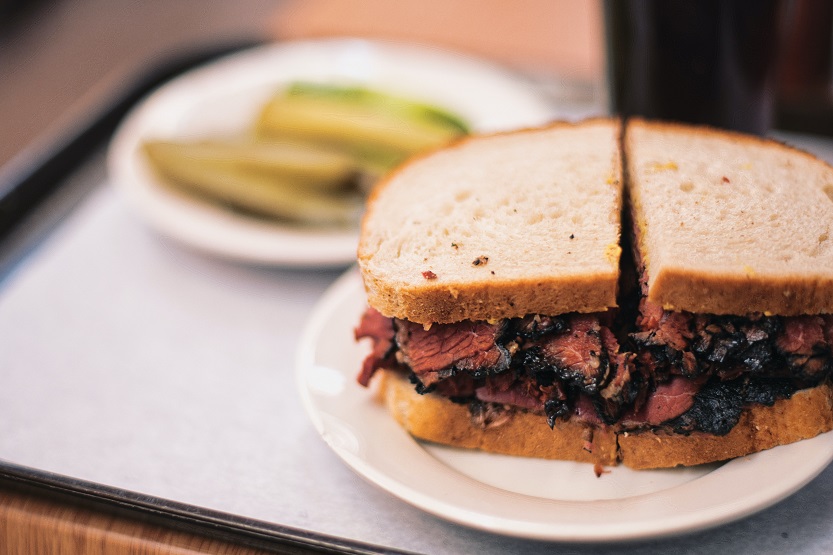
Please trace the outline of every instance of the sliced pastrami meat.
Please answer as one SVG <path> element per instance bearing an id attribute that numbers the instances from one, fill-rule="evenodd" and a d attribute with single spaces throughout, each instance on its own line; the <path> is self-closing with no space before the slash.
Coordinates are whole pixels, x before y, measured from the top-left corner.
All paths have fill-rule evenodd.
<path id="1" fill-rule="evenodd" d="M 645 401 L 639 409 L 625 414 L 619 424 L 625 428 L 637 428 L 645 426 L 658 426 L 668 421 L 676 418 L 687 412 L 693 406 L 695 397 L 700 389 L 702 380 L 697 381 L 675 375 L 670 381 L 657 385 L 655 390 L 649 393 Z"/>
<path id="2" fill-rule="evenodd" d="M 576 386 L 589 395 L 597 394 L 609 379 L 610 365 L 602 344 L 599 320 L 596 316 L 579 314 L 571 317 L 569 323 L 569 331 L 549 337 L 540 347 L 546 361 L 555 367 L 560 379 L 570 385 Z"/>
<path id="3" fill-rule="evenodd" d="M 384 366 L 386 359 L 390 356 L 393 345 L 394 331 L 392 319 L 386 317 L 373 308 L 368 308 L 363 314 L 359 324 L 354 333 L 356 340 L 367 338 L 372 340 L 372 352 L 364 359 L 361 371 L 357 379 L 358 383 L 366 387 L 369 383 L 371 378 L 377 369 Z"/>
<path id="4" fill-rule="evenodd" d="M 464 321 L 452 324 L 435 324 L 427 329 L 423 325 L 396 319 L 396 341 L 399 348 L 399 361 L 409 367 L 426 388 L 460 370 L 483 374 L 498 373 L 507 369 L 511 358 L 507 350 L 497 343 L 505 323 L 491 324 L 483 322 Z"/>

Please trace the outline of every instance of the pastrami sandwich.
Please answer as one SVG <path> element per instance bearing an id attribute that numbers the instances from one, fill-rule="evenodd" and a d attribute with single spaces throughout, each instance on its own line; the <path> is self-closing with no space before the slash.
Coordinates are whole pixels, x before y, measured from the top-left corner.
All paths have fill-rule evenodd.
<path id="1" fill-rule="evenodd" d="M 716 462 L 817 435 L 833 428 L 833 393 L 830 386 L 833 338 L 833 168 L 809 156 L 773 142 L 699 128 L 630 121 L 624 133 L 618 120 L 596 119 L 466 139 L 406 164 L 373 191 L 363 223 L 358 260 L 370 306 L 355 333 L 374 345 L 357 379 L 366 386 L 373 381 L 394 417 L 415 437 L 449 445 L 509 454 L 648 468 Z"/>

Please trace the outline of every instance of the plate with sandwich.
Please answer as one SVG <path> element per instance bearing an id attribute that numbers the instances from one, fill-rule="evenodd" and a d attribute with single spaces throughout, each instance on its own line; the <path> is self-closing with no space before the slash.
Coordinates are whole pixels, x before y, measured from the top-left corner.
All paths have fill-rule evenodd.
<path id="1" fill-rule="evenodd" d="M 553 107 L 529 82 L 504 68 L 461 54 L 413 45 L 353 39 L 333 39 L 275 43 L 236 53 L 183 74 L 152 93 L 130 113 L 115 134 L 108 153 L 109 179 L 139 216 L 160 234 L 203 252 L 239 261 L 290 266 L 347 266 L 355 259 L 358 223 L 368 187 L 404 159 L 470 134 L 541 124 L 553 116 Z"/>
<path id="2" fill-rule="evenodd" d="M 729 522 L 769 506 L 804 487 L 833 460 L 833 223 L 833 167 L 809 154 L 774 141 L 711 129 L 632 119 L 626 123 L 603 118 L 469 138 L 402 166 L 372 192 L 363 222 L 356 268 L 344 275 L 322 299 L 306 328 L 297 361 L 297 384 L 316 429 L 339 456 L 360 475 L 415 506 L 455 522 L 498 533 L 545 540 L 614 541 L 679 534 Z"/>

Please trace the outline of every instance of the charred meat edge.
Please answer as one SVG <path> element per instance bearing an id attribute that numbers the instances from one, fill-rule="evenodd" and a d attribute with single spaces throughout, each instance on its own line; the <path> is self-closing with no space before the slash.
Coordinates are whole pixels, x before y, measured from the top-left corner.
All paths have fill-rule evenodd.
<path id="1" fill-rule="evenodd" d="M 745 405 L 771 404 L 801 388 L 817 385 L 829 377 L 833 364 L 830 350 L 833 320 L 830 316 L 785 318 L 756 316 L 748 318 L 657 312 L 649 307 L 640 317 L 639 331 L 630 334 L 632 352 L 621 353 L 609 329 L 599 323 L 599 316 L 569 315 L 558 318 L 531 316 L 491 324 L 479 322 L 432 326 L 428 331 L 421 325 L 383 317 L 370 308 L 356 331 L 356 338 L 370 337 L 374 344 L 358 380 L 366 385 L 376 368 L 393 367 L 409 373 L 419 392 L 435 391 L 457 402 L 468 402 L 474 424 L 489 427 L 505 421 L 505 406 L 544 413 L 551 427 L 557 419 L 575 416 L 597 425 L 609 425 L 624 430 L 645 428 L 670 430 L 685 434 L 696 430 L 721 436 L 732 429 Z"/>

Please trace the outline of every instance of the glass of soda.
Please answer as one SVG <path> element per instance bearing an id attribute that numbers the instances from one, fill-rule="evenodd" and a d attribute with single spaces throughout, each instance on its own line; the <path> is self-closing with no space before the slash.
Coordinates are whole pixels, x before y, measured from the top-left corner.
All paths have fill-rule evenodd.
<path id="1" fill-rule="evenodd" d="M 613 112 L 625 117 L 635 115 L 652 118 L 703 124 L 762 135 L 771 128 L 775 96 L 775 77 L 783 8 L 781 0 L 605 0 L 604 6 L 610 101 Z"/>

